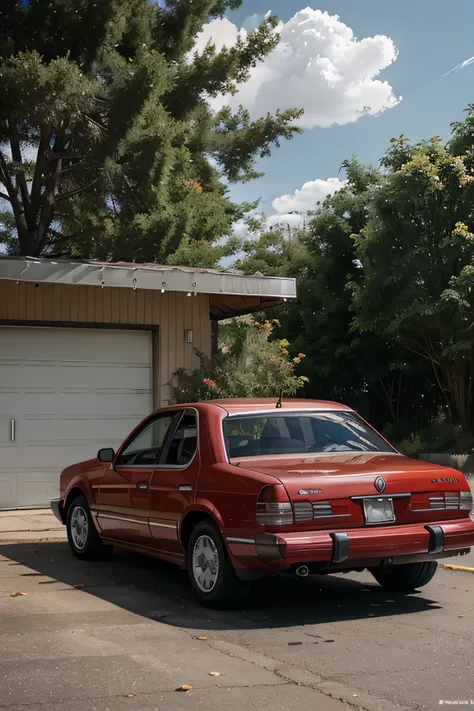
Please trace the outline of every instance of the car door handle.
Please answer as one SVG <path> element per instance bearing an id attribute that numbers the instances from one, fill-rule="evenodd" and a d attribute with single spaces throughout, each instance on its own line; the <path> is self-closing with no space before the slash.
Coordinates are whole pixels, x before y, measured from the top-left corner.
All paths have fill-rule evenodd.
<path id="1" fill-rule="evenodd" d="M 138 489 L 145 490 L 149 487 L 148 486 L 145 482 L 140 482 L 136 485 Z"/>

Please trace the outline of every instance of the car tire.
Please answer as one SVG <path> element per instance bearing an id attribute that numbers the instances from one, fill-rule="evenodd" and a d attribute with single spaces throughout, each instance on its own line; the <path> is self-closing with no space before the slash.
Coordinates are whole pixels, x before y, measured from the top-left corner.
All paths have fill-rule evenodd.
<path id="1" fill-rule="evenodd" d="M 204 606 L 216 608 L 233 607 L 243 604 L 250 591 L 250 582 L 239 580 L 226 549 L 219 529 L 210 521 L 204 521 L 197 524 L 191 534 L 188 546 L 187 557 L 187 566 L 189 578 L 193 589 Z M 200 557 L 207 567 L 203 570 L 200 564 Z"/>
<path id="2" fill-rule="evenodd" d="M 67 520 L 66 524 L 68 540 L 73 553 L 77 558 L 86 560 L 103 558 L 108 556 L 114 547 L 105 545 L 99 535 L 95 526 L 88 503 L 84 496 L 78 496 L 71 503 L 67 512 Z"/>
<path id="3" fill-rule="evenodd" d="M 422 587 L 429 583 L 435 574 L 438 566 L 437 562 L 424 562 L 399 565 L 388 567 L 380 567 L 372 569 L 371 572 L 378 583 L 386 590 L 397 592 L 411 592 L 418 588 Z"/>

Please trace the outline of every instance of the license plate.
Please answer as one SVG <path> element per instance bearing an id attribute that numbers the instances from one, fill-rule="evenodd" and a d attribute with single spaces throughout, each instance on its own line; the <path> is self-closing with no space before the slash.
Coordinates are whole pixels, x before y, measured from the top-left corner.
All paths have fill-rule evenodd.
<path id="1" fill-rule="evenodd" d="M 390 498 L 372 498 L 368 498 L 363 500 L 365 519 L 367 524 L 381 524 L 394 522 L 395 518 L 393 504 L 393 500 Z"/>

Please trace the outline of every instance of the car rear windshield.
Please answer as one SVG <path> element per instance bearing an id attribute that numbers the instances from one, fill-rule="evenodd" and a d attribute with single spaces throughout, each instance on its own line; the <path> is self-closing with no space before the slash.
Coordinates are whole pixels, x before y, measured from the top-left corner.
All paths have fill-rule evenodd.
<path id="1" fill-rule="evenodd" d="M 389 445 L 354 413 L 342 411 L 324 411 L 310 412 L 298 413 L 285 412 L 272 414 L 231 416 L 224 419 L 223 424 L 224 437 L 229 458 L 292 454 L 335 452 L 394 452 L 393 448 Z"/>

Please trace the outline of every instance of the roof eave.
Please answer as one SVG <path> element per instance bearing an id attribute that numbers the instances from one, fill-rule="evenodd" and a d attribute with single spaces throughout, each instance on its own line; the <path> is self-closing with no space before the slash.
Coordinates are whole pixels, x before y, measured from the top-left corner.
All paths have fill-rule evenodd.
<path id="1" fill-rule="evenodd" d="M 296 297 L 296 281 L 292 278 L 249 276 L 228 272 L 220 272 L 212 270 L 192 270 L 188 268 L 170 267 L 163 268 L 137 265 L 131 266 L 97 263 L 79 263 L 29 258 L 0 259 L 0 278 L 18 282 L 51 283 L 105 287 L 116 287 L 160 291 L 185 292 L 191 295 L 201 293 L 213 295 L 247 297 L 256 297 L 273 300 L 273 305 Z"/>

